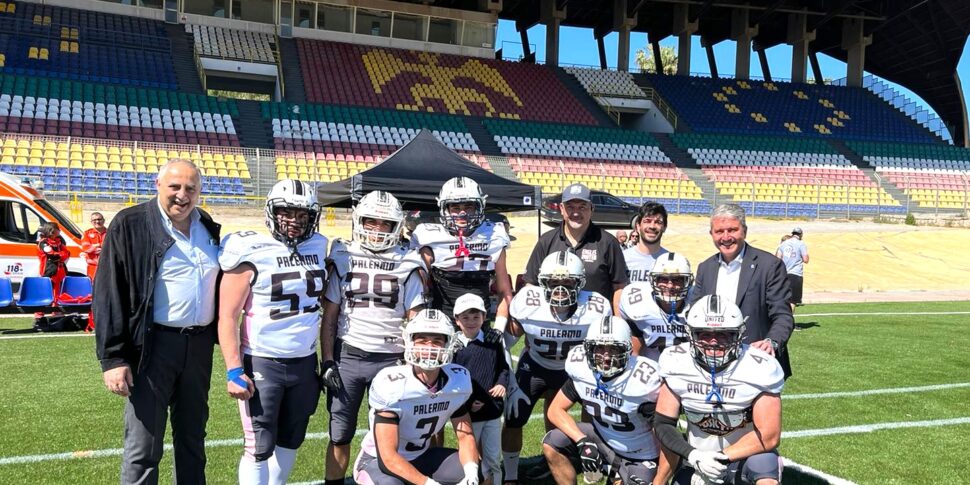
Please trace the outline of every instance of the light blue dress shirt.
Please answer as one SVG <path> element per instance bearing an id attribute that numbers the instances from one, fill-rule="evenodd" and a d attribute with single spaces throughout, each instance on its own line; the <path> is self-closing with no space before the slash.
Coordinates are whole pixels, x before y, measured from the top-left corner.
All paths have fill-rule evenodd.
<path id="1" fill-rule="evenodd" d="M 210 324 L 215 317 L 216 297 L 216 282 L 219 271 L 218 259 L 219 241 L 214 239 L 201 222 L 201 216 L 197 208 L 191 214 L 190 236 L 186 236 L 175 228 L 170 218 L 164 211 L 159 200 L 159 209 L 165 229 L 175 242 L 166 252 L 162 259 L 156 278 L 154 293 L 154 322 L 173 327 L 185 327 Z"/>

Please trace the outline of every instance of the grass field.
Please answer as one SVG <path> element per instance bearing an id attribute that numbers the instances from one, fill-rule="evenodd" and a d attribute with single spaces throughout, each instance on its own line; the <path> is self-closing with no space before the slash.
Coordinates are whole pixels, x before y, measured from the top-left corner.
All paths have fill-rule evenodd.
<path id="1" fill-rule="evenodd" d="M 784 431 L 781 453 L 792 461 L 861 484 L 970 484 L 970 462 L 966 457 L 966 437 L 970 431 L 970 354 L 965 349 L 970 348 L 970 302 L 929 303 L 809 305 L 798 309 L 796 319 L 803 330 L 794 334 L 790 345 L 795 376 L 788 381 L 784 396 Z M 120 457 L 123 400 L 104 391 L 94 352 L 94 340 L 89 336 L 66 335 L 48 338 L 30 333 L 28 319 L 0 319 L 0 469 L 0 484 L 25 483 L 117 484 Z M 208 474 L 211 483 L 235 483 L 241 435 L 236 406 L 224 391 L 222 358 L 216 351 L 210 404 Z M 321 403 L 291 478 L 298 483 L 322 479 L 327 415 Z M 542 434 L 541 420 L 536 419 L 526 429 L 524 456 L 537 455 Z M 171 453 L 167 452 L 162 470 L 162 483 L 171 482 Z M 814 479 L 786 472 L 786 483 L 821 483 Z M 917 315 L 913 312 L 931 312 L 936 314 Z"/>

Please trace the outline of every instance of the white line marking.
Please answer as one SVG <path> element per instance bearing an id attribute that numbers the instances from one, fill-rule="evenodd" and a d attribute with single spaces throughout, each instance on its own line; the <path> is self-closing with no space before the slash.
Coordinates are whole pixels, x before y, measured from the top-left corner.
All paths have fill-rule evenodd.
<path id="1" fill-rule="evenodd" d="M 94 458 L 120 456 L 123 452 L 123 448 L 113 448 L 111 449 L 89 450 L 82 450 L 70 452 L 48 454 L 28 455 L 0 458 L 0 466 L 18 464 L 36 463 L 50 461 L 70 460 L 82 458 Z M 243 446 L 243 439 L 221 439 L 217 440 L 206 440 L 205 444 L 206 448 L 212 448 L 230 446 Z M 318 432 L 314 433 L 307 433 L 306 440 L 327 440 L 330 434 L 326 432 Z M 543 418 L 543 414 L 530 414 L 529 421 Z M 357 429 L 354 436 L 361 436 L 367 433 L 368 429 Z M 173 448 L 172 444 L 166 443 L 163 450 L 171 452 Z M 579 411 L 575 410 L 569 413 L 577 416 Z"/>
<path id="2" fill-rule="evenodd" d="M 811 313 L 803 314 L 799 313 L 794 316 L 796 317 L 814 317 L 837 316 L 895 316 L 918 315 L 966 315 L 970 314 L 970 311 L 941 311 L 939 312 L 844 312 L 822 313 Z"/>
<path id="3" fill-rule="evenodd" d="M 791 431 L 785 431 L 781 434 L 783 439 L 790 438 L 811 437 L 833 435 L 868 433 L 881 430 L 891 430 L 909 428 L 937 427 L 944 426 L 966 424 L 970 424 L 970 417 L 962 417 L 947 419 L 917 421 L 876 423 L 865 425 L 860 425 L 828 428 Z"/>
<path id="4" fill-rule="evenodd" d="M 95 333 L 40 333 L 36 334 L 12 335 L 0 335 L 0 340 L 36 339 L 41 338 L 52 338 L 75 337 L 93 337 Z"/>
<path id="5" fill-rule="evenodd" d="M 783 400 L 832 398 L 841 397 L 853 397 L 874 395 L 904 393 L 924 392 L 940 390 L 970 387 L 970 382 L 943 384 L 914 387 L 888 388 L 857 391 L 831 392 L 825 393 L 814 393 L 782 395 Z"/>
<path id="6" fill-rule="evenodd" d="M 824 480 L 830 485 L 856 485 L 856 483 L 839 477 L 834 476 L 808 466 L 797 463 L 792 460 L 783 457 L 784 464 L 785 468 L 794 469 L 800 473 Z"/>

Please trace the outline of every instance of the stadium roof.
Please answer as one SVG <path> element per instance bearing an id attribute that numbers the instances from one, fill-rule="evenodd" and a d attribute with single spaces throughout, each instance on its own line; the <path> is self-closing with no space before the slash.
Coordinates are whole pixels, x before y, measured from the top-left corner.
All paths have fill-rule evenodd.
<path id="1" fill-rule="evenodd" d="M 689 4 L 689 19 L 698 21 L 697 35 L 714 43 L 728 39 L 730 35 L 732 8 L 749 8 L 749 23 L 759 25 L 759 33 L 755 40 L 759 46 L 768 48 L 785 42 L 787 30 L 785 14 L 805 11 L 808 15 L 808 30 L 816 30 L 816 38 L 810 49 L 844 61 L 847 53 L 841 48 L 842 32 L 841 18 L 861 18 L 865 20 L 865 34 L 872 34 L 872 43 L 866 50 L 865 70 L 911 89 L 929 103 L 949 127 L 955 127 L 954 142 L 960 145 L 966 144 L 967 122 L 966 108 L 956 69 L 970 30 L 970 2 L 965 0 L 622 0 L 555 0 L 560 8 L 565 7 L 566 15 L 561 25 L 592 28 L 598 36 L 611 32 L 614 16 L 614 6 L 626 4 L 626 18 L 637 18 L 633 31 L 647 33 L 651 41 L 663 39 L 672 33 L 674 7 L 678 4 Z M 520 28 L 527 28 L 539 22 L 541 2 L 536 0 L 503 0 L 499 18 L 515 21 Z M 437 6 L 463 7 L 480 3 L 467 0 L 434 1 Z"/>

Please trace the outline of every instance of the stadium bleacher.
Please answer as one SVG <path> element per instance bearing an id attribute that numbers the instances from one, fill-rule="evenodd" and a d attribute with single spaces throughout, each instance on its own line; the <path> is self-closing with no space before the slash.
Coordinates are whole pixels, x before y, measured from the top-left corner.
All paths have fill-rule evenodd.
<path id="1" fill-rule="evenodd" d="M 847 142 L 847 145 L 867 162 L 882 176 L 900 189 L 921 207 L 928 208 L 955 209 L 966 209 L 968 205 L 967 194 L 970 189 L 970 150 L 963 148 L 937 144 L 911 144 L 860 142 Z"/>
<path id="2" fill-rule="evenodd" d="M 633 98 L 645 98 L 644 92 L 635 82 L 631 73 L 624 71 L 602 70 L 598 69 L 574 67 L 564 67 L 565 71 L 573 75 L 590 95 L 597 96 L 615 96 Z"/>
<path id="3" fill-rule="evenodd" d="M 782 135 L 790 137 L 827 137 L 850 140 L 893 141 L 911 143 L 931 143 L 936 140 L 933 135 L 863 88 L 794 83 L 642 74 L 688 124 L 694 132 L 763 135 Z"/>
<path id="4" fill-rule="evenodd" d="M 905 208 L 874 181 L 824 141 L 820 140 L 792 138 L 680 133 L 672 135 L 673 141 L 693 157 L 718 190 L 732 197 L 735 201 L 747 206 L 757 206 L 755 213 L 761 215 L 813 216 L 819 211 L 874 213 L 904 212 Z"/>
<path id="5" fill-rule="evenodd" d="M 193 34 L 195 45 L 195 51 L 201 56 L 241 60 L 255 62 L 276 64 L 276 55 L 274 50 L 275 38 L 271 34 L 212 26 L 191 24 L 185 26 L 186 31 Z"/>
<path id="6" fill-rule="evenodd" d="M 161 90 L 152 90 L 63 80 L 5 75 L 0 74 L 0 132 L 60 135 L 170 143 L 240 146 L 232 119 L 238 112 L 234 102 L 218 100 L 212 97 Z"/>
<path id="7" fill-rule="evenodd" d="M 128 195 L 151 194 L 155 192 L 154 182 L 159 168 L 173 158 L 187 159 L 197 164 L 203 172 L 206 193 L 215 196 L 245 196 L 244 181 L 251 179 L 246 150 L 237 148 L 114 141 L 95 139 L 7 134 L 0 135 L 0 170 L 11 174 L 37 177 L 44 181 L 46 190 L 65 191 L 98 197 L 125 199 Z"/>
<path id="8" fill-rule="evenodd" d="M 2 72 L 10 74 L 48 76 L 56 78 L 157 88 L 178 89 L 173 67 L 170 43 L 161 22 L 125 16 L 79 10 L 25 2 L 7 2 L 8 7 L 0 14 L 0 52 L 3 56 Z M 8 5 L 14 5 L 13 12 Z"/>
<path id="9" fill-rule="evenodd" d="M 559 193 L 566 185 L 577 182 L 612 193 L 631 203 L 640 203 L 644 198 L 680 206 L 681 212 L 702 213 L 709 211 L 709 203 L 703 199 L 701 189 L 662 152 L 654 138 L 647 133 L 600 127 L 587 127 L 486 119 L 484 123 L 507 158 L 510 166 L 523 182 L 540 186 L 545 193 Z"/>
<path id="10" fill-rule="evenodd" d="M 518 119 L 592 125 L 597 123 L 591 113 L 587 112 L 556 77 L 552 69 L 545 66 L 442 54 L 391 49 L 316 40 L 298 39 L 301 67 L 309 101 L 323 104 L 350 105 L 508 119 Z"/>

